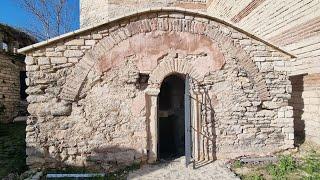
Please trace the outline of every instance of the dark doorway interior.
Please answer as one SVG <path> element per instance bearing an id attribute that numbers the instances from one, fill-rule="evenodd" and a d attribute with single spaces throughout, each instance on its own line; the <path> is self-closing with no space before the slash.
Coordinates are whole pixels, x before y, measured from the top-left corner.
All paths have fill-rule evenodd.
<path id="1" fill-rule="evenodd" d="M 158 139 L 159 157 L 162 159 L 169 159 L 181 156 L 183 156 L 185 152 L 185 147 L 184 116 L 184 89 L 185 83 L 184 76 L 177 74 L 176 75 L 172 75 L 165 78 L 161 86 L 159 97 L 159 107 L 158 111 L 159 119 L 158 125 L 159 129 L 159 141 Z"/>
<path id="2" fill-rule="evenodd" d="M 24 80 L 28 77 L 27 76 L 25 71 L 20 71 L 20 97 L 22 100 L 26 100 L 27 96 L 26 89 L 27 89 L 26 80 Z"/>

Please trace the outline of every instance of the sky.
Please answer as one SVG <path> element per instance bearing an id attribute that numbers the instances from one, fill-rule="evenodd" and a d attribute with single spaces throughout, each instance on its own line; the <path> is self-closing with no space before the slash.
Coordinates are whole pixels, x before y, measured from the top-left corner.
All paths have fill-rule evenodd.
<path id="1" fill-rule="evenodd" d="M 24 29 L 29 26 L 29 22 L 32 17 L 32 15 L 27 12 L 17 4 L 15 0 L 0 0 L 1 1 L 0 10 L 0 23 L 9 25 L 17 28 L 21 28 Z M 73 20 L 72 23 L 72 30 L 80 29 L 79 28 L 79 18 Z M 73 7 L 74 7 L 79 7 L 79 0 L 69 0 L 69 3 L 73 5 Z M 79 8 L 77 8 L 75 11 L 70 13 L 76 13 L 75 17 L 79 17 Z"/>

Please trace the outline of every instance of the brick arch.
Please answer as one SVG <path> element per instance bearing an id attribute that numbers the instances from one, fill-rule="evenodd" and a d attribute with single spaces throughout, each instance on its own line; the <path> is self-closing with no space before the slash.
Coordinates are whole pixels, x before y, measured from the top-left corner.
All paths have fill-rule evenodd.
<path id="1" fill-rule="evenodd" d="M 169 75 L 176 73 L 184 74 L 188 74 L 190 77 L 198 82 L 202 82 L 203 81 L 203 77 L 197 68 L 191 64 L 186 61 L 182 59 L 173 59 L 175 60 L 170 60 L 162 61 L 157 67 L 157 68 L 153 70 L 153 71 L 150 75 L 149 83 L 152 84 L 154 84 L 160 87 L 161 84 L 164 79 Z"/>
<path id="2" fill-rule="evenodd" d="M 110 56 L 112 55 L 111 51 L 115 49 L 121 43 L 138 35 L 151 33 L 164 32 L 187 33 L 208 38 L 215 42 L 218 46 L 221 52 L 237 59 L 238 65 L 246 70 L 253 82 L 261 100 L 267 100 L 270 96 L 266 83 L 262 75 L 250 56 L 235 40 L 230 37 L 230 30 L 226 32 L 225 29 L 230 28 L 237 31 L 239 30 L 221 21 L 211 17 L 192 12 L 184 11 L 166 10 L 161 9 L 157 10 L 151 10 L 138 13 L 130 17 L 125 19 L 120 18 L 106 25 L 106 29 L 110 31 L 108 35 L 97 44 L 93 49 L 89 50 L 74 68 L 71 74 L 67 77 L 66 82 L 60 94 L 60 98 L 66 100 L 71 101 L 75 101 L 88 74 L 91 70 L 100 71 L 98 66 L 101 61 L 106 61 L 106 56 Z M 239 34 L 243 32 L 235 32 Z M 219 28 L 220 26 L 224 28 Z"/>

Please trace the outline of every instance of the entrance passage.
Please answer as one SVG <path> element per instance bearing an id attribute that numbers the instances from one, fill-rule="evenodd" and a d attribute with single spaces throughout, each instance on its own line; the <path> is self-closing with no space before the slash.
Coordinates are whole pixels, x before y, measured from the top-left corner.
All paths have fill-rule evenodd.
<path id="1" fill-rule="evenodd" d="M 158 117 L 159 115 L 158 124 L 159 133 L 158 146 L 158 156 L 162 159 L 169 159 L 178 157 L 184 155 L 185 151 L 185 136 L 184 105 L 184 93 L 185 79 L 183 75 L 175 74 L 165 78 L 161 86 L 159 97 L 159 102 Z"/>

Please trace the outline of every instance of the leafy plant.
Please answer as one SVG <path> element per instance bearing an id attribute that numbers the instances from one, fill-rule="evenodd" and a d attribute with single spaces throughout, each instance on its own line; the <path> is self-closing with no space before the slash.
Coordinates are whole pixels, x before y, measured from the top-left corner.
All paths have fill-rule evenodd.
<path id="1" fill-rule="evenodd" d="M 289 173 L 296 169 L 296 164 L 294 160 L 291 156 L 281 156 L 279 161 L 278 164 L 270 164 L 267 166 L 267 170 L 270 175 L 271 175 L 273 179 L 278 180 L 286 179 L 285 178 L 285 176 Z"/>

